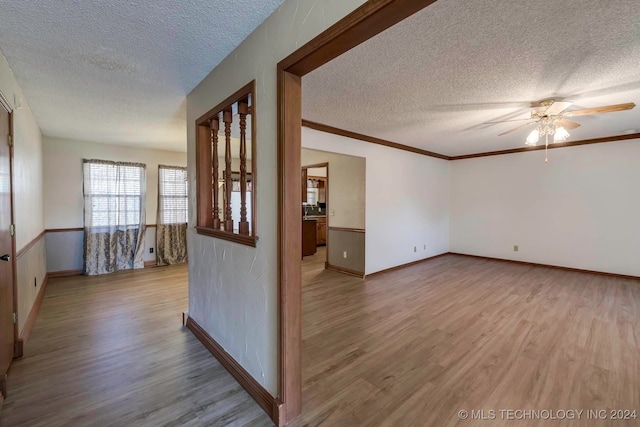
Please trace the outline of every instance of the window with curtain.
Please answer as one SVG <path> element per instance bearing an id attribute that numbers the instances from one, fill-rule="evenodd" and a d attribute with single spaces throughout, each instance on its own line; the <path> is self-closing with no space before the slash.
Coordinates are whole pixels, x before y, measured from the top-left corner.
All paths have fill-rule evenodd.
<path id="1" fill-rule="evenodd" d="M 159 265 L 177 264 L 187 262 L 186 234 L 188 215 L 188 184 L 186 168 L 182 167 L 160 165 L 158 173 L 158 210 L 156 234 L 156 260 Z"/>
<path id="2" fill-rule="evenodd" d="M 84 272 L 89 275 L 110 273 L 117 270 L 137 268 L 143 268 L 145 219 L 146 178 L 145 164 L 96 160 L 85 160 L 83 165 L 84 191 L 84 222 L 85 226 L 84 247 Z"/>

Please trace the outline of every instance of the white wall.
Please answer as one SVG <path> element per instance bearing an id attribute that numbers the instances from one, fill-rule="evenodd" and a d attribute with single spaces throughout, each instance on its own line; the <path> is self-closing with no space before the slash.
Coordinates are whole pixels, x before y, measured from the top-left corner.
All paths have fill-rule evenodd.
<path id="1" fill-rule="evenodd" d="M 544 152 L 533 152 L 463 160 L 452 162 L 451 209 L 451 251 L 455 252 L 621 274 L 640 276 L 640 140 L 627 141 L 549 150 L 550 163 L 544 164 Z M 513 252 L 513 245 L 519 245 L 519 252 Z"/>
<path id="2" fill-rule="evenodd" d="M 44 146 L 44 167 L 45 189 L 44 203 L 46 214 L 45 223 L 47 229 L 84 227 L 83 184 L 82 160 L 90 159 L 137 162 L 146 164 L 146 181 L 147 189 L 146 212 L 146 224 L 155 224 L 157 212 L 158 165 L 186 166 L 186 153 L 148 149 L 141 149 L 117 145 L 95 143 L 49 137 L 45 137 Z M 54 271 L 82 269 L 82 232 L 70 232 L 63 236 L 59 233 L 48 233 L 47 237 L 48 245 L 64 245 L 65 251 L 47 251 L 47 271 Z M 145 238 L 145 261 L 155 260 L 155 228 L 148 228 Z M 150 248 L 154 248 L 154 253 L 150 254 Z"/>
<path id="3" fill-rule="evenodd" d="M 255 79 L 257 83 L 256 105 L 257 137 L 256 143 L 257 153 L 257 210 L 259 240 L 256 249 L 196 234 L 191 227 L 188 241 L 190 257 L 189 292 L 189 315 L 198 323 L 261 384 L 273 395 L 277 394 L 277 202 L 277 119 L 276 65 L 279 61 L 362 4 L 365 0 L 287 0 L 187 96 L 187 132 L 191 189 L 190 204 L 191 208 L 190 225 L 195 225 L 195 120 L 235 91 Z"/>
<path id="4" fill-rule="evenodd" d="M 20 250 L 43 231 L 44 227 L 42 162 L 43 136 L 28 103 L 16 81 L 4 56 L 0 53 L 0 92 L 12 103 L 16 97 L 22 106 L 18 109 L 14 109 L 14 173 L 13 177 L 14 207 L 16 222 L 16 249 Z"/>
<path id="5" fill-rule="evenodd" d="M 13 110 L 14 151 L 13 160 L 14 219 L 16 227 L 16 250 L 19 251 L 39 236 L 44 229 L 42 157 L 43 157 L 43 137 L 29 104 L 17 83 L 4 55 L 0 54 L 0 91 L 12 105 L 17 98 L 19 108 Z M 19 330 L 21 332 L 46 275 L 44 241 L 38 241 L 17 259 L 17 295 L 18 305 L 17 309 Z"/>
<path id="6" fill-rule="evenodd" d="M 329 163 L 329 181 L 328 190 L 329 198 L 327 207 L 328 211 L 327 220 L 330 227 L 356 228 L 365 229 L 366 193 L 366 159 L 359 157 L 308 149 L 302 149 L 302 166 L 323 163 Z M 313 173 L 309 169 L 308 176 L 320 176 Z M 326 174 L 326 169 L 321 169 L 322 173 Z"/>
<path id="7" fill-rule="evenodd" d="M 302 147 L 357 156 L 366 158 L 366 275 L 372 273 L 439 254 L 449 252 L 449 162 L 443 160 L 353 139 L 326 133 L 303 127 L 302 134 Z M 329 170 L 330 178 L 333 170 Z"/>

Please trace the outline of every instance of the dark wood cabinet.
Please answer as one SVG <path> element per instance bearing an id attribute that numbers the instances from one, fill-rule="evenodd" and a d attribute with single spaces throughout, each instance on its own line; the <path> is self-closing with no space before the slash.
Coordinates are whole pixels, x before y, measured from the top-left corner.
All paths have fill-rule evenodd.
<path id="1" fill-rule="evenodd" d="M 307 169 L 302 169 L 301 178 L 302 189 L 301 187 L 302 194 L 302 202 L 305 203 L 307 202 Z"/>
<path id="2" fill-rule="evenodd" d="M 302 257 L 307 256 L 313 255 L 316 253 L 317 239 L 317 221 L 314 219 L 304 219 L 302 222 Z"/>
<path id="3" fill-rule="evenodd" d="M 327 237 L 327 224 L 326 217 L 318 217 L 316 220 L 316 245 L 319 246 L 326 245 Z"/>

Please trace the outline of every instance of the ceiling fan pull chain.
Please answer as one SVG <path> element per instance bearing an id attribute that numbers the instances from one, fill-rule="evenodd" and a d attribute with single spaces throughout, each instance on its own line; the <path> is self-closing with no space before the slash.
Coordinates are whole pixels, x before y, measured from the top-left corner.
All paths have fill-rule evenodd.
<path id="1" fill-rule="evenodd" d="M 545 136 L 545 163 L 548 163 L 548 133 L 546 133 Z"/>

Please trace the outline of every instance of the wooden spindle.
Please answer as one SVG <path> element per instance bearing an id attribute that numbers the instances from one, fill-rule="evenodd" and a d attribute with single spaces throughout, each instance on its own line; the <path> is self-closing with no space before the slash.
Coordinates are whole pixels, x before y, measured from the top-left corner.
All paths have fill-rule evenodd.
<path id="1" fill-rule="evenodd" d="M 240 234 L 249 235 L 249 223 L 247 220 L 246 193 L 247 187 L 247 172 L 246 133 L 246 118 L 249 111 L 249 107 L 247 101 L 241 101 L 238 105 L 238 109 L 240 120 L 240 190 L 241 202 L 240 215 L 239 232 Z"/>
<path id="2" fill-rule="evenodd" d="M 226 166 L 225 175 L 225 227 L 225 231 L 234 232 L 233 225 L 231 202 L 232 185 L 232 174 L 231 138 L 232 109 L 228 109 L 223 112 L 223 120 L 225 124 L 225 168 Z"/>
<path id="3" fill-rule="evenodd" d="M 219 170 L 218 145 L 219 119 L 217 118 L 212 119 L 210 125 L 211 133 L 212 155 L 212 180 L 213 202 L 213 209 L 212 213 L 213 219 L 213 228 L 219 230 L 221 223 L 220 218 L 219 195 L 219 188 L 218 184 Z"/>

